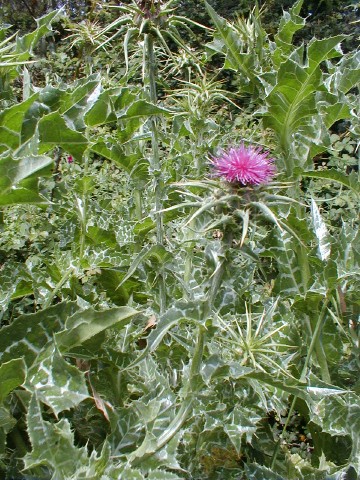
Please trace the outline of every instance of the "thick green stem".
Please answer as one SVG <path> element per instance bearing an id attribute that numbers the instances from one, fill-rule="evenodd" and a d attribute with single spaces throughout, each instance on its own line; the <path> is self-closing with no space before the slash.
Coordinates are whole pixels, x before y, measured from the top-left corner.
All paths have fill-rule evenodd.
<path id="1" fill-rule="evenodd" d="M 186 247 L 186 256 L 184 270 L 184 281 L 186 285 L 188 285 L 191 278 L 192 270 L 192 264 L 193 250 L 193 246 L 191 243 L 190 247 Z"/>
<path id="2" fill-rule="evenodd" d="M 188 387 L 187 398 L 188 396 L 192 397 L 194 393 L 198 390 L 197 375 L 199 375 L 200 371 L 205 343 L 206 331 L 204 327 L 201 324 L 199 327 L 198 336 L 195 349 L 194 351 L 193 358 L 190 369 L 190 377 Z"/>
<path id="3" fill-rule="evenodd" d="M 192 220 L 189 225 L 189 227 L 186 231 L 186 240 L 187 244 L 186 249 L 186 254 L 184 266 L 184 284 L 189 285 L 193 272 L 193 264 L 194 248 L 194 244 L 193 240 L 194 236 L 193 227 L 194 229 L 195 220 Z"/>
<path id="4" fill-rule="evenodd" d="M 152 172 L 154 179 L 155 201 L 155 206 L 156 212 L 159 212 L 162 208 L 162 196 L 163 190 L 162 179 L 162 175 L 160 163 L 159 146 L 157 123 L 157 119 L 153 116 L 150 121 L 152 154 L 151 165 Z M 156 79 L 156 62 L 154 48 L 153 38 L 151 34 L 147 34 L 145 39 L 147 54 L 147 66 L 149 85 L 150 100 L 153 104 L 157 104 Z M 164 244 L 163 218 L 163 213 L 156 213 L 156 232 L 158 244 Z"/>
<path id="5" fill-rule="evenodd" d="M 187 419 L 193 402 L 193 396 L 191 395 L 184 400 L 183 403 L 178 412 L 169 426 L 161 435 L 158 439 L 156 451 L 157 451 L 166 445 L 175 435 L 180 429 L 183 425 Z"/>
<path id="6" fill-rule="evenodd" d="M 76 199 L 78 204 L 77 206 L 79 214 L 80 224 L 80 231 L 79 254 L 79 260 L 81 264 L 85 250 L 86 237 L 87 217 L 88 189 L 87 186 L 89 159 L 88 154 L 84 154 L 84 162 L 83 185 L 82 187 L 83 189 L 81 198 Z"/>
<path id="7" fill-rule="evenodd" d="M 139 189 L 134 189 L 134 198 L 135 212 L 136 220 L 141 222 L 143 214 L 142 211 L 142 201 L 141 190 Z"/>
<path id="8" fill-rule="evenodd" d="M 285 166 L 286 178 L 291 179 L 293 178 L 294 168 L 294 161 L 292 156 L 288 153 L 284 155 L 284 160 Z M 290 152 L 291 150 L 291 144 L 286 141 L 283 143 L 282 141 L 282 150 L 285 152 Z"/>
<path id="9" fill-rule="evenodd" d="M 135 215 L 136 221 L 141 222 L 143 218 L 143 214 L 142 193 L 142 189 L 138 187 L 135 187 L 133 191 L 134 204 L 135 208 Z M 139 253 L 141 250 L 141 244 L 139 243 L 135 243 L 133 247 L 135 253 Z"/>
<path id="10" fill-rule="evenodd" d="M 328 297 L 325 298 L 322 308 L 316 323 L 312 338 L 302 372 L 300 380 L 304 381 L 306 377 L 307 371 L 311 356 L 314 350 L 317 355 L 317 359 L 320 366 L 321 374 L 323 380 L 329 383 L 331 383 L 328 367 L 325 354 L 324 354 L 320 336 L 324 321 L 327 308 L 329 301 Z M 319 359 L 318 352 L 322 352 Z"/>
<path id="11" fill-rule="evenodd" d="M 162 209 L 163 187 L 163 182 L 160 162 L 160 158 L 158 134 L 157 120 L 154 115 L 150 120 L 152 155 L 150 163 L 154 184 L 155 201 L 156 223 L 156 240 L 158 245 L 164 245 L 164 230 Z M 151 34 L 146 34 L 145 39 L 147 72 L 149 85 L 149 94 L 151 103 L 157 104 L 156 78 L 156 59 L 154 49 L 154 42 Z M 165 272 L 161 267 L 158 273 L 159 281 L 159 297 L 160 313 L 164 313 L 166 306 Z"/>
<path id="12" fill-rule="evenodd" d="M 320 371 L 321 377 L 323 381 L 329 384 L 331 384 L 331 379 L 327 361 L 325 352 L 321 341 L 319 337 L 318 340 L 315 346 L 315 350 L 317 359 L 320 367 Z"/>
<path id="13" fill-rule="evenodd" d="M 311 277 L 310 267 L 309 265 L 308 252 L 305 246 L 299 243 L 296 252 L 300 269 L 301 275 L 301 279 L 302 291 L 304 295 L 308 289 L 308 287 Z M 295 199 L 298 198 L 302 198 L 303 195 L 300 189 L 299 182 L 290 188 L 291 193 L 291 197 Z M 300 219 L 304 218 L 306 215 L 303 206 L 296 204 L 295 207 L 297 217 Z"/>
<path id="14" fill-rule="evenodd" d="M 72 267 L 71 269 L 67 270 L 59 281 L 54 288 L 45 302 L 44 301 L 43 309 L 50 307 L 53 300 L 57 294 L 60 289 L 73 274 L 74 270 Z"/>
<path id="15" fill-rule="evenodd" d="M 198 178 L 202 175 L 204 167 L 203 164 L 203 158 L 200 154 L 199 156 L 198 147 L 203 144 L 203 131 L 201 128 L 197 136 L 196 152 L 195 161 L 196 174 Z M 204 120 L 203 123 L 205 124 Z"/>
<path id="16" fill-rule="evenodd" d="M 300 267 L 301 277 L 302 290 L 304 294 L 305 294 L 308 289 L 309 282 L 311 277 L 308 257 L 308 253 L 306 249 L 303 245 L 298 245 L 297 251 L 298 263 Z"/>

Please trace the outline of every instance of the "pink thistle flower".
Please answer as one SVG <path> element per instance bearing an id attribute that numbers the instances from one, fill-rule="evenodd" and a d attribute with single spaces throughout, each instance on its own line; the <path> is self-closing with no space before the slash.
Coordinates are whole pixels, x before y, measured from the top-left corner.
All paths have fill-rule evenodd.
<path id="1" fill-rule="evenodd" d="M 72 156 L 70 155 L 68 156 L 67 157 L 67 162 L 70 163 L 68 164 L 73 163 L 73 161 L 74 161 Z"/>
<path id="2" fill-rule="evenodd" d="M 256 148 L 251 146 L 247 147 L 242 143 L 239 147 L 231 148 L 226 151 L 222 151 L 220 155 L 212 159 L 212 165 L 215 170 L 215 175 L 223 178 L 230 183 L 239 183 L 243 185 L 256 185 L 268 183 L 273 177 L 276 171 L 274 164 L 274 159 L 268 157 L 268 152 L 262 152 L 260 148 Z"/>

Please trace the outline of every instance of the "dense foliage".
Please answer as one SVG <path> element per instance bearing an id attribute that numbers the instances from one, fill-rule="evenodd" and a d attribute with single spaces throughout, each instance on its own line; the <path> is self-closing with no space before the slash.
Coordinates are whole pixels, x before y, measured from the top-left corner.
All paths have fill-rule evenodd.
<path id="1" fill-rule="evenodd" d="M 30 33 L 12 35 L 6 25 L 0 32 L 0 319 L 0 472 L 5 479 L 129 479 L 356 480 L 360 474 L 360 453 L 359 200 L 359 104 L 360 52 L 355 48 L 356 38 L 343 34 L 307 39 L 303 0 L 296 1 L 267 32 L 261 18 L 269 14 L 255 6 L 247 15 L 226 19 L 217 12 L 218 2 L 204 3 L 204 26 L 186 16 L 186 2 L 136 0 L 96 9 L 93 2 L 80 3 L 81 22 L 72 11 L 49 9 L 60 5 L 37 1 L 31 5 L 47 10 Z M 245 169 L 253 157 L 269 170 L 262 176 L 217 176 L 216 168 Z"/>

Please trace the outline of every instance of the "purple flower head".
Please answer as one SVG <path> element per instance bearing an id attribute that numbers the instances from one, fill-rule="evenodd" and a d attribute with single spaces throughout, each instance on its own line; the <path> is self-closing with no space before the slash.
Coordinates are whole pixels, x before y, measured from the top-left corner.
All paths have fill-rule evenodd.
<path id="1" fill-rule="evenodd" d="M 68 156 L 67 157 L 67 162 L 70 163 L 68 164 L 73 163 L 73 161 L 74 161 L 72 156 L 70 155 Z"/>
<path id="2" fill-rule="evenodd" d="M 243 185 L 256 185 L 268 183 L 273 177 L 276 171 L 273 159 L 268 157 L 268 152 L 262 152 L 260 148 L 256 148 L 251 146 L 247 147 L 242 143 L 239 147 L 231 148 L 226 151 L 222 151 L 220 155 L 212 159 L 212 165 L 215 171 L 215 175 L 224 178 L 227 182 L 234 183 L 239 183 Z"/>

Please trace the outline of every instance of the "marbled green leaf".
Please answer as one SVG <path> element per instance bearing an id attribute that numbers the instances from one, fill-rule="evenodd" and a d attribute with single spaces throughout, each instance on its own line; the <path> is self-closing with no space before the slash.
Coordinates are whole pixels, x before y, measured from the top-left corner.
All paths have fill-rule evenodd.
<path id="1" fill-rule="evenodd" d="M 21 37 L 17 38 L 16 47 L 16 52 L 28 53 L 32 53 L 33 48 L 37 45 L 38 41 L 47 34 L 52 31 L 51 23 L 58 21 L 62 18 L 64 14 L 63 10 L 54 10 L 44 15 L 38 19 L 36 19 L 37 27 L 34 31 L 27 34 Z"/>
<path id="2" fill-rule="evenodd" d="M 74 407 L 84 400 L 90 397 L 89 395 L 85 380 L 84 373 L 74 366 L 65 361 L 53 343 L 49 347 L 40 353 L 31 367 L 28 372 L 25 387 L 30 391 L 35 391 L 39 400 L 51 407 L 56 416 L 61 412 Z"/>
<path id="3" fill-rule="evenodd" d="M 100 137 L 95 143 L 91 144 L 90 149 L 97 154 L 107 159 L 112 161 L 119 166 L 124 169 L 127 173 L 131 172 L 138 158 L 131 155 L 126 155 L 122 147 L 115 140 L 109 139 L 104 139 Z"/>
<path id="4" fill-rule="evenodd" d="M 281 148 L 286 158 L 285 162 L 288 175 L 292 173 L 294 166 L 299 165 L 304 166 L 309 158 L 329 146 L 329 141 L 323 121 L 317 113 L 316 95 L 318 91 L 322 89 L 323 81 L 323 75 L 320 66 L 324 61 L 341 55 L 340 44 L 345 37 L 341 35 L 323 40 L 311 40 L 308 46 L 306 61 L 302 59 L 300 48 L 297 55 L 293 54 L 287 58 L 281 63 L 277 72 L 277 83 L 266 98 L 266 108 L 264 121 L 265 125 L 271 127 L 278 136 Z"/>
<path id="5" fill-rule="evenodd" d="M 99 333 L 116 324 L 119 326 L 124 326 L 131 321 L 131 318 L 138 314 L 138 311 L 130 307 L 123 306 L 102 311 L 97 311 L 91 308 L 83 311 L 78 312 L 66 319 L 65 329 L 55 334 L 56 343 L 62 351 L 66 351 L 83 343 Z"/>
<path id="6" fill-rule="evenodd" d="M 166 108 L 155 105 L 148 102 L 144 100 L 137 100 L 130 105 L 124 114 L 119 117 L 120 119 L 124 119 L 124 118 L 128 119 L 136 117 L 143 117 L 155 115 L 170 115 L 174 113 L 174 112 Z"/>
<path id="7" fill-rule="evenodd" d="M 305 177 L 314 178 L 318 178 L 332 181 L 338 183 L 347 187 L 353 190 L 354 192 L 359 193 L 360 191 L 360 186 L 356 175 L 346 175 L 338 170 L 332 169 L 327 170 L 319 170 L 304 172 L 303 171 L 301 175 Z"/>
<path id="8" fill-rule="evenodd" d="M 298 0 L 288 11 L 284 11 L 280 22 L 278 31 L 275 37 L 276 48 L 273 54 L 273 58 L 274 58 L 277 64 L 279 64 L 283 58 L 291 53 L 293 49 L 292 43 L 294 34 L 305 26 L 305 19 L 300 16 L 301 8 L 303 4 L 303 0 Z"/>
<path id="9" fill-rule="evenodd" d="M 255 434 L 258 427 L 257 423 L 263 418 L 261 416 L 248 408 L 239 406 L 234 408 L 234 409 L 224 423 L 224 430 L 230 439 L 238 453 L 240 453 L 242 444 L 244 441 L 251 443 L 252 438 Z"/>
<path id="10" fill-rule="evenodd" d="M 66 319 L 77 311 L 79 307 L 74 303 L 68 302 L 64 302 L 34 314 L 22 315 L 13 321 L 10 325 L 2 327 L 0 339 L 0 358 L 1 362 L 6 362 L 20 357 L 24 358 L 26 365 L 30 366 L 40 352 L 48 342 L 52 342 L 54 333 L 64 328 Z"/>
<path id="11" fill-rule="evenodd" d="M 348 436 L 351 438 L 352 446 L 350 457 L 348 460 L 349 464 L 353 466 L 358 474 L 360 473 L 360 397 L 351 391 L 340 396 L 327 396 L 323 398 L 312 407 L 310 412 L 312 421 L 321 427 L 323 431 L 328 433 L 333 436 Z"/>
<path id="12" fill-rule="evenodd" d="M 355 87 L 359 84 L 360 72 L 360 51 L 356 50 L 343 57 L 340 61 L 337 67 L 332 70 L 330 76 L 326 79 L 326 83 L 329 89 L 337 90 L 341 92 L 346 93 L 350 90 Z"/>
<path id="13" fill-rule="evenodd" d="M 245 469 L 247 473 L 249 479 L 254 480 L 289 480 L 284 478 L 284 477 L 277 474 L 272 470 L 269 468 L 265 467 L 265 466 L 254 463 L 249 463 L 251 464 L 245 465 Z"/>
<path id="14" fill-rule="evenodd" d="M 45 421 L 42 414 L 41 405 L 35 393 L 31 399 L 28 410 L 27 417 L 27 421 L 28 433 L 32 449 L 24 458 L 25 469 L 30 469 L 39 466 L 45 466 L 49 469 L 52 480 L 70 478 L 80 467 L 88 465 L 88 458 L 86 446 L 78 448 L 74 444 L 74 435 L 71 429 L 70 422 L 66 419 L 62 419 L 56 423 Z"/>

